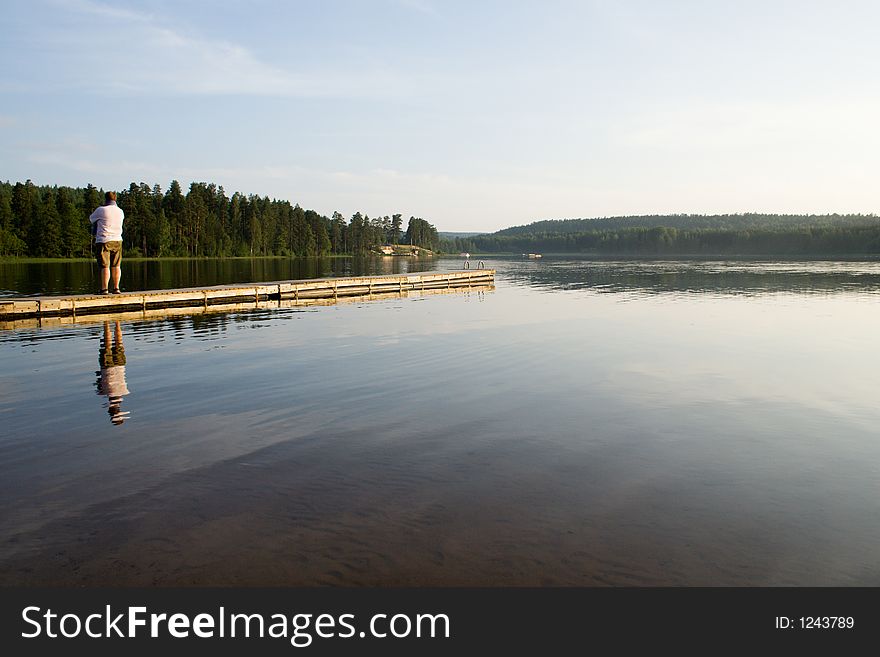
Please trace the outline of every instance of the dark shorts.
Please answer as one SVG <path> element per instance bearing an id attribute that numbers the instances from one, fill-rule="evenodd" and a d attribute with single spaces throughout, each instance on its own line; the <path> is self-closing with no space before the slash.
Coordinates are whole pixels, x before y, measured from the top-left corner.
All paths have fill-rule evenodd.
<path id="1" fill-rule="evenodd" d="M 119 267 L 121 263 L 122 253 L 122 241 L 111 241 L 113 242 L 95 243 L 95 254 L 98 265 L 104 268 L 113 267 Z"/>
<path id="2" fill-rule="evenodd" d="M 123 346 L 117 346 L 107 347 L 102 345 L 99 354 L 99 363 L 102 369 L 117 366 L 122 366 L 126 365 L 126 358 Z"/>

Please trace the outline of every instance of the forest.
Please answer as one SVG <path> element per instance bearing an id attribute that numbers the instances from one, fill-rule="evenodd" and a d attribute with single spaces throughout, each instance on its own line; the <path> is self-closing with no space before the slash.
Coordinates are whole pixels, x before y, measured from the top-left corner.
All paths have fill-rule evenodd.
<path id="1" fill-rule="evenodd" d="M 490 234 L 441 241 L 441 249 L 451 252 L 492 253 L 571 253 L 617 255 L 861 255 L 880 254 L 880 216 L 859 214 L 793 215 L 747 213 L 718 215 L 652 215 L 540 221 L 528 225 L 509 228 Z"/>
<path id="2" fill-rule="evenodd" d="M 335 211 L 330 218 L 287 201 L 237 193 L 228 196 L 221 185 L 193 181 L 186 194 L 175 179 L 164 192 L 159 185 L 131 183 L 127 189 L 118 191 L 118 203 L 125 213 L 123 252 L 129 257 L 313 256 L 369 253 L 381 244 L 409 244 L 444 253 L 571 253 L 609 255 L 880 255 L 880 216 L 868 214 L 793 215 L 789 214 L 649 215 L 539 221 L 486 234 L 441 239 L 435 226 L 422 218 L 410 217 L 405 231 L 401 213 L 372 217 L 358 211 L 349 218 Z M 104 190 L 93 187 L 38 186 L 30 182 L 0 182 L 0 256 L 63 258 L 90 257 L 91 249 L 88 215 L 103 202 Z"/>
<path id="3" fill-rule="evenodd" d="M 124 212 L 123 251 L 129 257 L 308 256 L 367 253 L 379 244 L 410 244 L 437 251 L 440 241 L 436 228 L 423 218 L 410 217 L 405 232 L 401 213 L 372 218 L 358 211 L 349 220 L 337 211 L 329 218 L 284 200 L 237 193 L 228 196 L 221 185 L 194 181 L 185 194 L 176 179 L 163 191 L 159 185 L 131 183 L 127 190 L 117 190 L 117 202 Z M 88 216 L 104 201 L 104 190 L 90 185 L 84 188 L 37 186 L 29 180 L 23 183 L 0 182 L 0 256 L 63 258 L 90 257 L 91 239 Z"/>

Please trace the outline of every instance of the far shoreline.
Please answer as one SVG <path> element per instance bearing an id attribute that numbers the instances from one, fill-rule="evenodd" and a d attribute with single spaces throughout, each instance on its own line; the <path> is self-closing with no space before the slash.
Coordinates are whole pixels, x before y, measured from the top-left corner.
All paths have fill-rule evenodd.
<path id="1" fill-rule="evenodd" d="M 880 261 L 880 253 L 832 253 L 824 254 L 762 253 L 758 254 L 742 253 L 708 253 L 704 254 L 680 253 L 647 254 L 641 253 L 543 252 L 542 258 L 560 259 L 565 258 L 600 260 L 692 260 L 696 261 L 741 260 L 761 261 L 774 260 L 797 261 Z M 391 258 L 409 260 L 448 259 L 470 261 L 478 261 L 482 259 L 505 259 L 528 260 L 524 254 L 509 252 L 475 253 L 465 257 L 461 254 L 443 253 L 421 256 L 389 256 L 372 253 L 368 254 L 332 254 L 317 256 L 290 256 L 276 255 L 242 256 L 163 256 L 159 257 L 123 256 L 123 262 L 216 261 L 285 260 L 306 260 L 360 258 Z M 74 258 L 56 257 L 0 256 L 0 265 L 19 264 L 94 263 L 94 258 L 78 257 Z M 541 262 L 530 258 L 534 262 Z"/>

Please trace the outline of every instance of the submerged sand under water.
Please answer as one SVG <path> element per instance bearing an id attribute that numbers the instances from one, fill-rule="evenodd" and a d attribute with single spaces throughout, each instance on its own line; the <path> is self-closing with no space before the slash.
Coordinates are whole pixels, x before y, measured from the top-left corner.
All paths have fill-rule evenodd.
<path id="1" fill-rule="evenodd" d="M 115 425 L 98 384 L 103 325 L 0 333 L 4 369 L 0 375 L 0 582 L 6 585 L 138 586 L 269 585 L 439 586 L 574 585 L 879 585 L 875 548 L 880 535 L 878 412 L 873 396 L 880 381 L 880 356 L 873 347 L 880 317 L 869 269 L 811 270 L 815 265 L 753 266 L 707 267 L 633 264 L 619 269 L 548 259 L 539 263 L 501 262 L 495 292 L 384 300 L 342 306 L 120 323 L 126 358 L 125 422 Z"/>

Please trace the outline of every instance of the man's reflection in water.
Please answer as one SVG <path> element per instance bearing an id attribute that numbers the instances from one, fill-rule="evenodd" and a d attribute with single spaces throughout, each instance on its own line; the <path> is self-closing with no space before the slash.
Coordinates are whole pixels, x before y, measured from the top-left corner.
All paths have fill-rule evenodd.
<path id="1" fill-rule="evenodd" d="M 129 394 L 125 378 L 125 368 L 126 360 L 123 343 L 120 322 L 116 320 L 112 341 L 109 321 L 105 321 L 103 337 L 100 347 L 99 356 L 100 371 L 96 372 L 97 379 L 96 383 L 98 395 L 108 396 L 107 408 L 113 425 L 121 425 L 127 418 L 130 412 L 123 412 L 121 408 L 123 396 Z"/>

